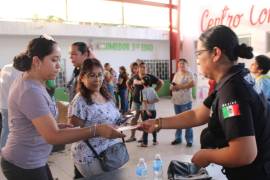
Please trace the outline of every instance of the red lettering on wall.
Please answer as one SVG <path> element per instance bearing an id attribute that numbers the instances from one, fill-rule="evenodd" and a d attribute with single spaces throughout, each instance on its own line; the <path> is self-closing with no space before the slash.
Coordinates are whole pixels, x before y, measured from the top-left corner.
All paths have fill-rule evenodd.
<path id="1" fill-rule="evenodd" d="M 268 17 L 268 21 L 266 22 L 270 23 L 270 15 Z M 270 14 L 270 8 L 269 7 L 268 14 Z"/>
<path id="2" fill-rule="evenodd" d="M 250 24 L 252 25 L 256 25 L 256 22 L 254 22 L 252 16 L 253 18 L 253 14 L 254 6 L 253 4 L 250 11 Z"/>
<path id="3" fill-rule="evenodd" d="M 244 13 L 240 13 L 232 14 L 229 9 L 228 6 L 226 6 L 221 10 L 220 15 L 211 15 L 211 13 L 209 9 L 205 9 L 201 17 L 201 30 L 202 32 L 214 26 L 222 24 L 228 26 L 232 28 L 237 28 L 241 23 L 242 18 L 244 15 Z M 258 9 L 255 8 L 255 5 L 252 5 L 249 12 L 249 22 L 251 26 L 260 25 L 267 23 L 270 24 L 270 8 L 266 8 Z"/>
<path id="4" fill-rule="evenodd" d="M 226 25 L 230 27 L 231 27 L 231 21 L 232 23 L 233 16 L 229 15 L 228 14 L 227 21 Z"/>
<path id="5" fill-rule="evenodd" d="M 255 9 L 254 11 L 255 6 L 253 4 L 250 10 L 250 16 L 249 18 L 250 24 L 254 26 L 258 24 L 270 23 L 270 7 L 269 9 L 265 8 L 261 10 L 258 17 L 255 17 L 255 11 L 254 13 Z"/>
<path id="6" fill-rule="evenodd" d="M 201 30 L 204 31 L 208 28 L 204 28 L 204 22 L 205 24 L 204 20 L 208 17 L 209 11 L 207 8 L 203 13 L 202 15 L 201 24 Z"/>
<path id="7" fill-rule="evenodd" d="M 261 12 L 259 16 L 259 21 L 258 19 L 259 24 L 263 24 L 265 21 L 267 17 L 267 10 L 265 7 Z"/>
<path id="8" fill-rule="evenodd" d="M 226 25 L 230 27 L 234 27 L 234 28 L 238 27 L 241 21 L 242 16 L 243 18 L 243 13 L 237 14 L 234 15 L 229 13 L 229 9 L 226 5 L 222 10 L 220 16 L 216 17 L 211 17 L 208 9 L 205 10 L 202 15 L 201 22 L 201 31 L 203 31 L 207 30 L 207 29 L 217 25 L 222 25 L 220 24 Z"/>
<path id="9" fill-rule="evenodd" d="M 234 28 L 238 27 L 241 21 L 241 16 L 242 18 L 243 14 L 237 14 L 234 19 L 233 22 L 233 26 Z"/>

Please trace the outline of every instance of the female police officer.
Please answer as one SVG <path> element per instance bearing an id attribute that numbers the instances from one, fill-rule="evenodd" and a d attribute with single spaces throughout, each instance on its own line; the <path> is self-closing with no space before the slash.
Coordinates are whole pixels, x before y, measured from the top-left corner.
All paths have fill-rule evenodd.
<path id="1" fill-rule="evenodd" d="M 238 39 L 235 33 L 229 28 L 223 25 L 219 25 L 208 30 L 201 35 L 198 42 L 196 54 L 198 62 L 203 75 L 208 78 L 214 80 L 218 83 L 213 94 L 207 98 L 202 105 L 192 110 L 179 114 L 175 116 L 146 121 L 139 127 L 145 131 L 150 132 L 160 129 L 172 129 L 187 128 L 208 123 L 209 134 L 212 134 L 212 149 L 202 149 L 193 156 L 192 162 L 202 167 L 209 165 L 209 163 L 215 163 L 223 166 L 228 179 L 233 179 L 237 180 L 242 179 L 259 179 L 261 180 L 270 179 L 270 123 L 267 105 L 265 105 L 264 99 L 259 97 L 252 87 L 243 77 L 248 73 L 241 65 L 236 64 L 238 57 L 249 59 L 253 57 L 252 48 L 243 44 L 239 45 Z"/>

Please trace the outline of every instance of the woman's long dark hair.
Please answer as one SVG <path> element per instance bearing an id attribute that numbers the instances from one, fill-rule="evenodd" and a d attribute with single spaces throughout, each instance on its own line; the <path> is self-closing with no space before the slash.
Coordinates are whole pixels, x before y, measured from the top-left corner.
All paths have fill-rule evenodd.
<path id="1" fill-rule="evenodd" d="M 88 45 L 84 42 L 76 42 L 72 44 L 72 46 L 76 46 L 79 52 L 81 52 L 81 54 L 83 54 L 87 53 L 88 58 L 90 55 L 90 53 Z"/>
<path id="2" fill-rule="evenodd" d="M 91 73 L 95 67 L 101 68 L 103 72 L 103 68 L 99 60 L 95 59 L 96 58 L 92 58 L 90 59 L 85 59 L 83 63 L 80 70 L 80 80 L 78 84 L 78 90 L 87 103 L 87 104 L 91 104 L 90 105 L 94 103 L 91 97 L 91 96 L 93 92 L 86 87 L 85 86 L 81 81 L 82 76 L 86 74 Z M 111 97 L 107 90 L 105 83 L 102 83 L 100 90 L 101 95 L 108 101 L 111 100 Z"/>
<path id="3" fill-rule="evenodd" d="M 123 78 L 124 77 L 126 81 L 128 78 L 128 73 L 126 72 L 126 68 L 124 66 L 120 66 L 119 70 L 120 68 L 122 71 L 123 72 L 120 72 L 120 76 L 121 74 Z"/>

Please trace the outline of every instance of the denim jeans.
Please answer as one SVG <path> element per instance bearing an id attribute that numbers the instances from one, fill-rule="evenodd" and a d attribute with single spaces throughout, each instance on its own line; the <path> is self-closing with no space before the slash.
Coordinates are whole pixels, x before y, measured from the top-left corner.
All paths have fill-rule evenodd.
<path id="1" fill-rule="evenodd" d="M 114 86 L 111 84 L 107 84 L 107 89 L 110 95 L 114 98 Z"/>
<path id="2" fill-rule="evenodd" d="M 178 114 L 191 109 L 192 107 L 192 102 L 191 102 L 184 104 L 180 105 L 176 105 L 176 103 L 174 106 L 175 114 Z M 185 138 L 187 143 L 193 143 L 193 132 L 192 128 L 188 128 L 186 129 L 185 130 Z M 182 142 L 182 129 L 177 129 L 175 135 L 175 140 L 179 142 Z"/>
<path id="3" fill-rule="evenodd" d="M 119 93 L 121 105 L 121 113 L 126 113 L 128 110 L 128 93 L 127 88 L 121 88 L 120 90 L 119 88 Z"/>
<path id="4" fill-rule="evenodd" d="M 150 110 L 151 114 L 151 117 L 150 115 L 149 117 L 145 111 L 143 112 L 143 116 L 142 120 L 144 121 L 149 119 L 153 119 L 156 118 L 156 110 Z M 147 145 L 148 143 L 148 133 L 144 132 L 143 133 L 143 144 Z M 152 133 L 153 137 L 153 142 L 157 142 L 157 133 L 156 131 Z"/>
<path id="5" fill-rule="evenodd" d="M 7 138 L 9 133 L 8 120 L 8 110 L 6 109 L 1 109 L 2 119 L 2 127 L 1 136 L 0 145 L 0 149 L 1 149 L 5 146 Z"/>

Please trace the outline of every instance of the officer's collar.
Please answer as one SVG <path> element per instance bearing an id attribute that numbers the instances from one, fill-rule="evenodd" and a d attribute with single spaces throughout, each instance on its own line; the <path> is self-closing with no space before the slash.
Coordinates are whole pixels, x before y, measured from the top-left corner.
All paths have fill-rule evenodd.
<path id="1" fill-rule="evenodd" d="M 224 85 L 225 84 L 232 78 L 236 75 L 239 74 L 244 77 L 245 75 L 249 73 L 249 71 L 245 68 L 243 63 L 239 63 L 239 64 L 232 66 L 226 74 L 218 83 L 215 88 L 216 91 L 220 90 Z"/>

